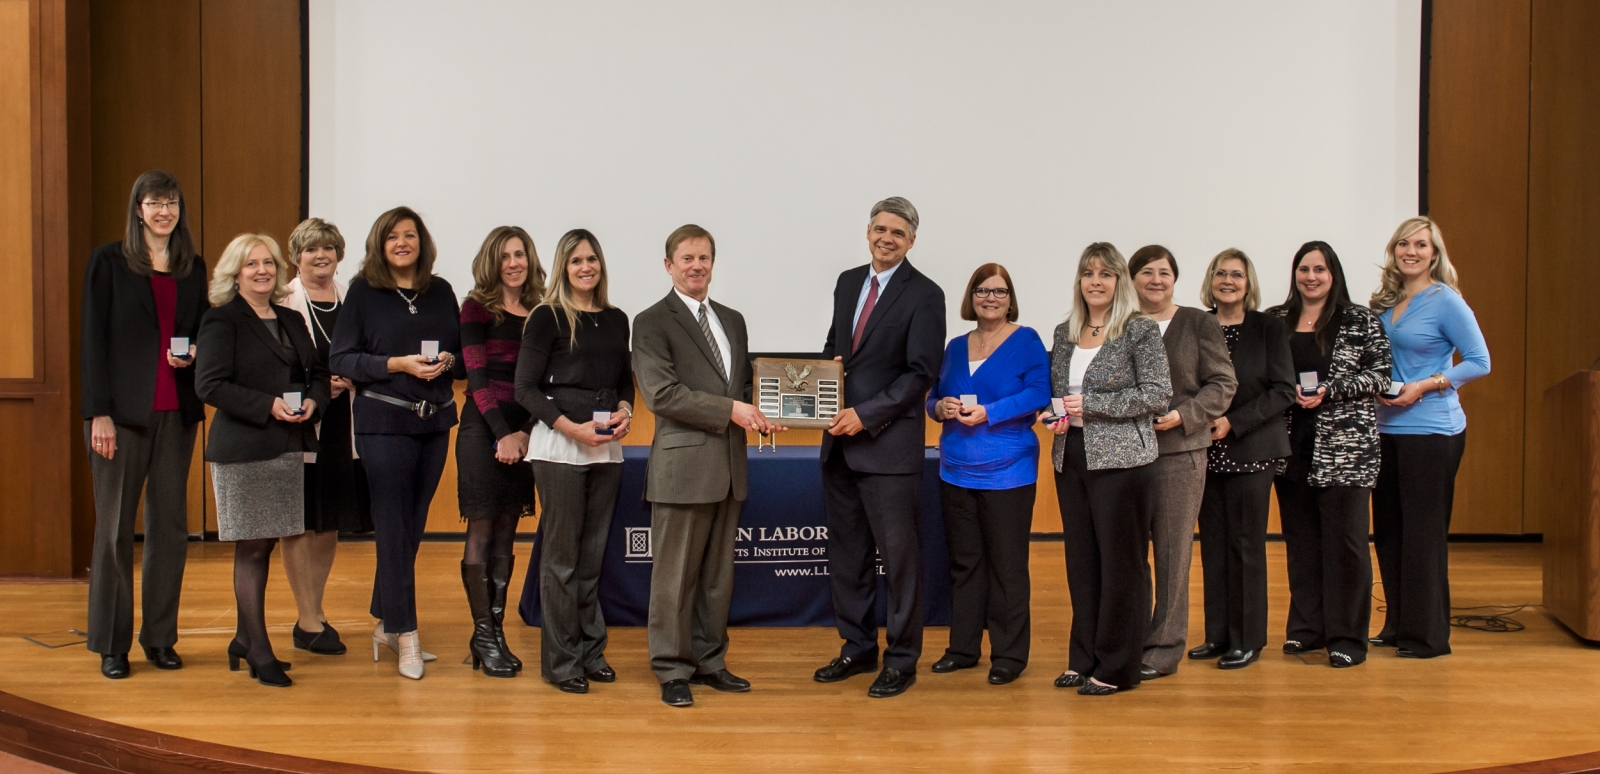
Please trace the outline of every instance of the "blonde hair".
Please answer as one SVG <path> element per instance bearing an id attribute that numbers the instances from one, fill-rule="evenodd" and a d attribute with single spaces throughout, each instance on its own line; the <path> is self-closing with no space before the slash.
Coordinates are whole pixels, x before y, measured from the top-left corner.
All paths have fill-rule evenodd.
<path id="1" fill-rule="evenodd" d="M 577 325 L 577 309 L 573 298 L 568 269 L 572 254 L 579 245 L 587 242 L 595 254 L 599 267 L 599 277 L 593 292 L 592 301 L 597 308 L 603 310 L 612 308 L 607 295 L 608 274 L 601 246 L 593 234 L 585 229 L 573 229 L 562 236 L 556 247 L 548 283 L 540 306 L 547 305 L 563 314 L 569 326 L 569 341 L 575 345 Z"/>
<path id="2" fill-rule="evenodd" d="M 335 225 L 320 218 L 313 217 L 305 220 L 298 224 L 289 237 L 287 260 L 298 269 L 300 261 L 300 254 L 307 249 L 326 246 L 334 248 L 336 255 L 336 264 L 342 260 L 345 254 L 345 241 L 341 233 Z"/>
<path id="3" fill-rule="evenodd" d="M 1090 319 L 1089 309 L 1082 293 L 1082 278 L 1085 272 L 1097 264 L 1115 275 L 1116 281 L 1106 321 L 1105 343 L 1119 338 L 1123 333 L 1129 320 L 1142 314 L 1125 259 L 1111 243 L 1097 242 L 1088 246 L 1081 255 L 1074 281 L 1073 304 L 1068 316 L 1068 340 L 1076 346 L 1079 342 L 1079 335 Z"/>
<path id="4" fill-rule="evenodd" d="M 208 295 L 213 306 L 222 306 L 233 300 L 237 293 L 237 278 L 250 254 L 257 246 L 265 246 L 271 255 L 276 269 L 274 288 L 269 300 L 274 303 L 282 300 L 288 293 L 286 286 L 289 268 L 276 241 L 266 234 L 245 233 L 237 236 L 227 245 L 217 263 L 210 283 Z"/>
<path id="5" fill-rule="evenodd" d="M 544 293 L 546 276 L 531 236 L 519 226 L 498 226 L 489 233 L 473 261 L 472 268 L 475 284 L 468 297 L 477 302 L 493 315 L 497 322 L 503 318 L 504 312 L 503 282 L 501 278 L 502 255 L 507 243 L 512 239 L 520 239 L 527 254 L 528 265 L 527 276 L 519 294 L 521 305 L 530 310 L 539 303 Z"/>
<path id="6" fill-rule="evenodd" d="M 1208 265 L 1200 290 L 1200 300 L 1206 308 L 1215 310 L 1218 306 L 1212 290 L 1212 280 L 1223 262 L 1227 260 L 1238 260 L 1243 263 L 1248 284 L 1244 300 L 1244 310 L 1253 311 L 1259 308 L 1260 294 L 1257 278 L 1253 263 L 1243 251 L 1230 247 L 1217 254 Z"/>
<path id="7" fill-rule="evenodd" d="M 1418 216 L 1404 220 L 1396 230 L 1385 248 L 1386 259 L 1383 267 L 1380 288 L 1371 295 L 1369 305 L 1376 314 L 1394 307 L 1406 298 L 1403 275 L 1398 265 L 1395 250 L 1399 241 L 1406 239 L 1425 228 L 1429 229 L 1435 256 L 1430 275 L 1434 281 L 1443 284 L 1459 293 L 1457 276 L 1448 257 L 1442 234 L 1437 224 L 1426 216 Z"/>

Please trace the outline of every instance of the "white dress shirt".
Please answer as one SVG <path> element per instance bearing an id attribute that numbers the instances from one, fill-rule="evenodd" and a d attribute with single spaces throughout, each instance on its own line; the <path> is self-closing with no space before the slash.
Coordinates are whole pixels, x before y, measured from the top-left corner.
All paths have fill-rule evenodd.
<path id="1" fill-rule="evenodd" d="M 863 283 L 852 319 L 851 333 L 852 337 L 859 324 L 859 319 L 866 300 L 869 294 L 873 277 L 877 277 L 879 284 L 878 292 L 881 299 L 893 274 L 905 262 L 903 258 L 892 267 L 880 273 L 873 272 L 869 266 L 869 273 Z"/>
<path id="2" fill-rule="evenodd" d="M 679 291 L 675 286 L 674 291 L 683 303 L 687 306 L 697 325 L 700 307 L 704 303 L 711 330 L 722 359 L 725 380 L 731 380 L 731 347 L 723 326 L 714 308 L 709 305 L 709 295 L 704 302 L 699 301 Z"/>

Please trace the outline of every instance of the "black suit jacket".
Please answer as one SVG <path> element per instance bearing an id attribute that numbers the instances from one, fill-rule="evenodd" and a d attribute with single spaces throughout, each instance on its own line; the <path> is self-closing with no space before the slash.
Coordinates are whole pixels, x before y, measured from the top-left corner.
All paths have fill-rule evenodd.
<path id="1" fill-rule="evenodd" d="M 1228 456 L 1236 462 L 1252 462 L 1287 457 L 1291 452 L 1283 413 L 1293 403 L 1296 385 L 1288 331 L 1282 321 L 1259 311 L 1247 311 L 1239 331 L 1239 337 L 1231 357 L 1238 385 L 1231 404 L 1224 415 L 1230 422 Z"/>
<path id="2" fill-rule="evenodd" d="M 150 277 L 133 272 L 121 251 L 122 242 L 113 242 L 94 249 L 85 272 L 82 307 L 81 360 L 82 399 L 80 410 L 83 417 L 110 416 L 116 424 L 146 428 L 152 420 L 157 367 L 170 343 L 162 339 Z M 209 306 L 207 295 L 208 273 L 203 259 L 196 257 L 187 276 L 176 279 L 177 299 L 173 336 L 188 337 L 197 347 L 196 331 Z M 180 412 L 185 423 L 200 422 L 204 417 L 204 408 L 195 391 L 195 365 L 175 369 Z M 197 359 L 205 357 L 197 351 Z"/>
<path id="3" fill-rule="evenodd" d="M 824 435 L 820 455 L 826 461 L 836 445 L 841 445 L 848 466 L 859 473 L 906 474 L 922 470 L 925 442 L 923 410 L 926 393 L 938 379 L 944 350 L 946 325 L 944 295 L 937 285 L 905 260 L 893 273 L 867 321 L 859 349 L 852 352 L 853 319 L 862 288 L 871 270 L 870 263 L 841 273 L 835 291 L 832 323 L 823 352 L 825 357 L 842 356 L 845 373 L 843 407 L 854 408 L 865 429 L 853 437 Z"/>
<path id="4" fill-rule="evenodd" d="M 314 416 L 298 424 L 272 418 L 273 401 L 288 391 L 298 391 L 315 402 L 319 414 L 331 401 L 329 373 L 307 331 L 305 319 L 294 310 L 273 303 L 278 321 L 262 320 L 240 296 L 230 302 L 209 311 L 201 322 L 197 346 L 197 390 L 200 398 L 218 409 L 210 428 L 204 456 L 207 461 L 226 463 L 270 460 L 290 450 L 318 451 Z M 266 326 L 276 323 L 285 333 L 307 381 L 303 384 L 291 380 L 293 362 Z M 290 445 L 294 434 L 299 434 L 299 443 Z"/>

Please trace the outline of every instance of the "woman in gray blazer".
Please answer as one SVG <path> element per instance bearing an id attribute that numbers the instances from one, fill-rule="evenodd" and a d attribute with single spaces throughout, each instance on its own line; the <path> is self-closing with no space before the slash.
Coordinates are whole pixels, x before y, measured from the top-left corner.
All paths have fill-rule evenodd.
<path id="1" fill-rule="evenodd" d="M 1206 448 L 1211 444 L 1210 423 L 1225 413 L 1237 384 L 1222 331 L 1213 314 L 1174 304 L 1173 293 L 1179 270 L 1174 257 L 1162 246 L 1149 244 L 1134 253 L 1129 268 L 1142 312 L 1159 323 L 1170 370 L 1172 397 L 1167 411 L 1154 422 L 1160 455 L 1155 465 L 1151 531 L 1155 582 L 1155 607 L 1144 647 L 1141 677 L 1147 681 L 1174 673 L 1183 657 L 1189 620 L 1188 590 L 1195 530 L 1206 479 Z"/>
<path id="2" fill-rule="evenodd" d="M 1082 695 L 1102 696 L 1139 685 L 1142 649 L 1148 625 L 1151 593 L 1147 558 L 1154 462 L 1158 455 L 1153 419 L 1166 411 L 1171 394 L 1168 364 L 1157 323 L 1141 314 L 1126 263 L 1113 245 L 1092 243 L 1079 259 L 1073 305 L 1067 321 L 1056 327 L 1051 362 L 1052 408 L 1041 416 L 1055 435 L 1052 454 L 1065 538 L 1067 572 L 1073 612 L 1068 670 L 1055 680 L 1056 687 L 1077 687 Z"/>

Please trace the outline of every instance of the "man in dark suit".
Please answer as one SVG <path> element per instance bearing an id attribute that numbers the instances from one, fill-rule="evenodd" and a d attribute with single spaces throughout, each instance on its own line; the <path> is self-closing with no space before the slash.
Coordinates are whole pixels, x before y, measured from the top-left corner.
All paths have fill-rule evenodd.
<path id="1" fill-rule="evenodd" d="M 834 295 L 834 313 L 823 355 L 842 360 L 845 372 L 843 409 L 837 414 L 822 441 L 821 452 L 828 532 L 828 567 L 838 629 L 845 642 L 838 657 L 814 674 L 818 682 L 834 682 L 878 668 L 875 552 L 882 560 L 888 584 L 888 634 L 882 671 L 868 693 L 877 699 L 901 694 L 913 684 L 921 649 L 923 614 L 919 497 L 925 442 L 923 408 L 926 393 L 938 376 L 944 348 L 946 314 L 942 290 L 905 259 L 915 240 L 919 218 L 910 201 L 894 196 L 873 206 L 866 234 L 872 263 L 841 273 Z"/>
<path id="2" fill-rule="evenodd" d="M 705 229 L 691 224 L 680 227 L 667 238 L 665 264 L 674 286 L 664 299 L 639 314 L 633 322 L 633 360 L 640 393 L 657 424 L 648 466 L 645 496 L 652 504 L 651 544 L 653 560 L 648 627 L 651 666 L 662 685 L 662 702 L 683 708 L 694 704 L 690 682 L 729 692 L 748 691 L 751 684 L 726 670 L 727 626 L 734 569 L 734 546 L 739 515 L 747 493 L 747 429 L 770 433 L 775 429 L 750 401 L 752 378 L 746 326 L 742 314 L 707 298 L 715 254 L 714 239 Z"/>

